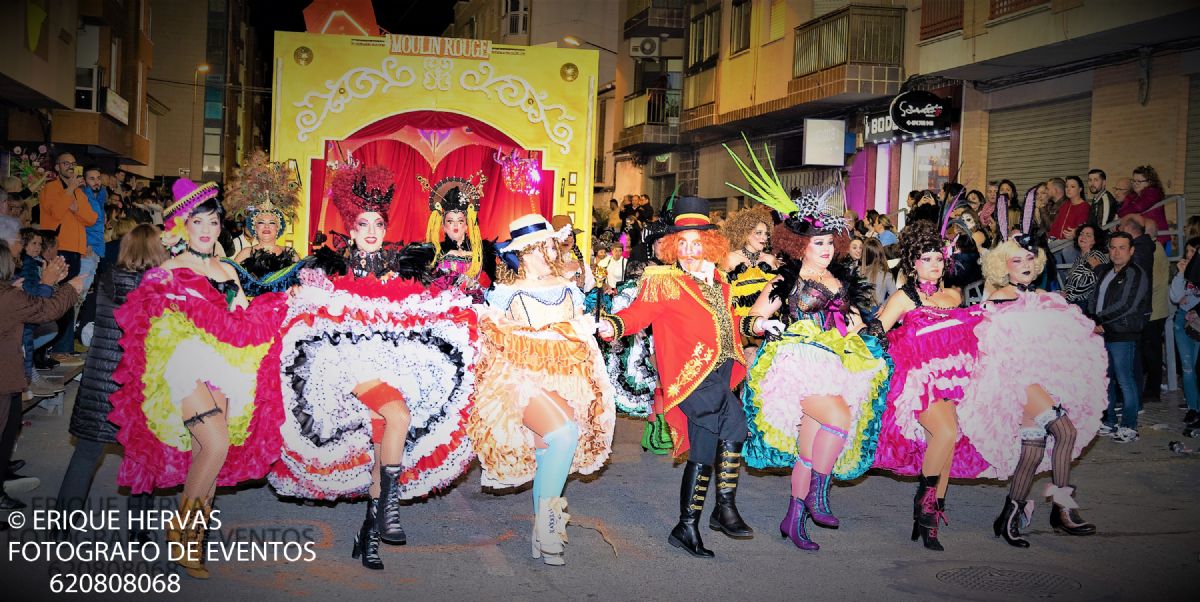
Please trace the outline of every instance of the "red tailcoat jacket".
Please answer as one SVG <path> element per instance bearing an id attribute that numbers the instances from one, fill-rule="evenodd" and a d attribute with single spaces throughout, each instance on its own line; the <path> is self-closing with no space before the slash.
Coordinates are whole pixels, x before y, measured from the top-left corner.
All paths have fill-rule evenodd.
<path id="1" fill-rule="evenodd" d="M 721 353 L 717 312 L 724 312 L 732 329 L 733 349 L 729 350 L 735 360 L 730 386 L 731 390 L 742 381 L 746 372 L 738 317 L 733 314 L 731 303 L 731 287 L 714 267 L 714 282 L 720 286 L 723 301 L 720 307 L 711 307 L 695 279 L 676 266 L 653 266 L 646 268 L 640 281 L 637 298 L 630 306 L 614 315 L 602 316 L 612 324 L 616 337 L 627 336 L 652 325 L 654 329 L 655 358 L 661 386 L 665 396 L 665 416 L 672 435 L 674 456 L 679 456 L 688 450 L 687 419 L 678 407 L 717 366 L 717 360 Z"/>

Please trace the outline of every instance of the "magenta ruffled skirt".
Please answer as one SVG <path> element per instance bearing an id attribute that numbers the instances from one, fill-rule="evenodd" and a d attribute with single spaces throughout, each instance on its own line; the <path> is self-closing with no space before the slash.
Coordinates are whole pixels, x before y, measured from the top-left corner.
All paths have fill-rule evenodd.
<path id="1" fill-rule="evenodd" d="M 911 476 L 919 474 L 926 448 L 925 431 L 917 418 L 933 401 L 944 400 L 955 403 L 959 411 L 960 432 L 956 442 L 950 474 L 952 478 L 975 478 L 990 469 L 988 462 L 973 443 L 977 430 L 968 427 L 962 417 L 963 408 L 977 403 L 965 393 L 977 367 L 978 347 L 975 331 L 984 314 L 976 308 L 946 310 L 919 306 L 904 316 L 904 322 L 888 334 L 889 352 L 895 365 L 874 466 L 901 475 Z"/>

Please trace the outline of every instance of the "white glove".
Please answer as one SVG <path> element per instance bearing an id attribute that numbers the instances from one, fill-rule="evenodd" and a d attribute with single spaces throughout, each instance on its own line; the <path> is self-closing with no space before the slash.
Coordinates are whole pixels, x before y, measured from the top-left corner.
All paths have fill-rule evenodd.
<path id="1" fill-rule="evenodd" d="M 606 320 L 600 320 L 597 324 L 597 333 L 603 340 L 609 341 L 613 339 L 615 334 L 611 323 Z"/>
<path id="2" fill-rule="evenodd" d="M 763 333 L 778 336 L 783 333 L 786 327 L 781 321 L 769 319 L 759 318 L 756 322 L 755 326 L 757 330 Z"/>

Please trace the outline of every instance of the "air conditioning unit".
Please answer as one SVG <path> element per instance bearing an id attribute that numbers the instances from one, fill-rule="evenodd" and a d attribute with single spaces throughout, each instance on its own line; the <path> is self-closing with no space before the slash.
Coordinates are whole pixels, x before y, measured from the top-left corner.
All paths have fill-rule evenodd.
<path id="1" fill-rule="evenodd" d="M 630 56 L 636 58 L 657 58 L 660 54 L 661 40 L 657 37 L 635 37 L 631 39 Z"/>
<path id="2" fill-rule="evenodd" d="M 651 168 L 651 175 L 663 175 L 677 172 L 677 153 L 666 153 L 652 157 L 650 162 Z"/>

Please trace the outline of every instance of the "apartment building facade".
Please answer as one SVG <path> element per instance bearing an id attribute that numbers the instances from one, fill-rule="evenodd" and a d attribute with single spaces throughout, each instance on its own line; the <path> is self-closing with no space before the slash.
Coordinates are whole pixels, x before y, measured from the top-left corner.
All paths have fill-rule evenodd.
<path id="1" fill-rule="evenodd" d="M 8 149 L 17 144 L 49 144 L 59 151 L 72 151 L 81 162 L 95 163 L 110 171 L 120 167 L 140 173 L 152 162 L 153 119 L 147 81 L 154 63 L 153 16 L 149 0 L 48 0 L 44 2 L 16 3 L 0 22 L 0 51 L 6 58 L 0 65 L 0 132 Z"/>
<path id="2" fill-rule="evenodd" d="M 218 0 L 180 3 L 169 0 L 152 0 L 155 10 L 160 56 L 156 76 L 151 82 L 151 94 L 162 104 L 165 114 L 159 118 L 157 128 L 162 143 L 156 146 L 154 175 L 166 178 L 184 176 L 199 180 L 222 182 L 241 160 L 256 148 L 265 148 L 269 118 L 269 66 L 259 54 L 254 33 L 249 22 L 248 3 L 243 0 Z"/>
<path id="3" fill-rule="evenodd" d="M 1118 177 L 1129 177 L 1133 168 L 1149 164 L 1157 169 L 1167 193 L 1188 193 L 1187 207 L 1167 207 L 1172 222 L 1179 213 L 1200 214 L 1200 45 L 1194 37 L 1194 23 L 1200 22 L 1200 8 L 1194 2 L 1163 0 L 1136 2 L 1109 2 L 1101 0 L 927 0 L 910 3 L 910 17 L 920 24 L 917 67 L 920 73 L 965 81 L 962 98 L 961 182 L 979 189 L 989 180 L 1009 177 L 1022 189 L 1051 176 L 1084 175 L 1091 167 L 1105 170 L 1111 183 Z"/>

